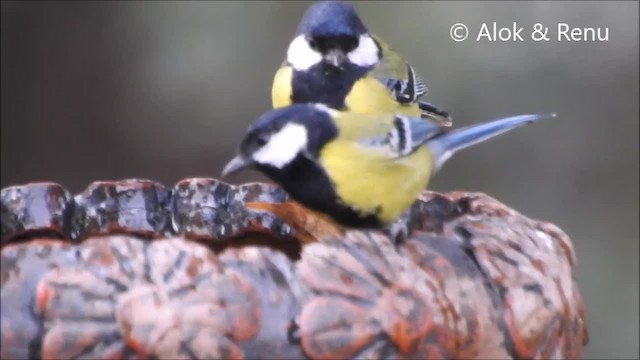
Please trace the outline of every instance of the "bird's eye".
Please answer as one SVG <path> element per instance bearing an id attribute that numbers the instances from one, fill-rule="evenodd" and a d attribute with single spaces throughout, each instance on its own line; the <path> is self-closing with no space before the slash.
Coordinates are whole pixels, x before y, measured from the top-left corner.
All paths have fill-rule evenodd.
<path id="1" fill-rule="evenodd" d="M 317 40 L 313 38 L 311 38 L 308 40 L 309 46 L 313 49 L 317 49 L 318 45 Z"/>
<path id="2" fill-rule="evenodd" d="M 260 147 L 261 147 L 267 144 L 269 139 L 269 138 L 268 134 L 264 133 L 259 135 L 258 136 L 256 139 L 256 144 Z"/>

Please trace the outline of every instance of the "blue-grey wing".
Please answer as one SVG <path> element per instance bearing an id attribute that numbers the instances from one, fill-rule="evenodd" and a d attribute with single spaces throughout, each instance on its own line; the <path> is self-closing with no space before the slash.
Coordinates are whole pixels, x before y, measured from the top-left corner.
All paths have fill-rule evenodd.
<path id="1" fill-rule="evenodd" d="M 393 153 L 400 157 L 408 156 L 421 146 L 426 142 L 443 133 L 446 130 L 439 124 L 423 119 L 396 115 L 394 119 L 394 124 L 387 136 L 387 142 Z"/>

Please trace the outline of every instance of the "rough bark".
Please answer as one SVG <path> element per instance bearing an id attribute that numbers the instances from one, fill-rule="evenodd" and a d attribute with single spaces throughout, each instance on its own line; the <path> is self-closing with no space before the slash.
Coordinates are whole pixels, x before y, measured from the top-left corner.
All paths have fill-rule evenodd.
<path id="1" fill-rule="evenodd" d="M 40 183 L 2 189 L 1 358 L 306 358 L 579 358 L 588 338 L 582 299 L 573 275 L 575 256 L 569 237 L 554 225 L 530 219 L 484 194 L 455 192 L 444 195 L 426 191 L 394 228 L 399 237 L 390 240 L 386 232 L 347 231 L 341 234 L 327 228 L 317 219 L 289 201 L 282 190 L 270 184 L 228 185 L 213 179 L 184 179 L 171 189 L 145 179 L 94 183 L 74 198 L 58 184 Z M 280 210 L 270 212 L 275 203 Z"/>

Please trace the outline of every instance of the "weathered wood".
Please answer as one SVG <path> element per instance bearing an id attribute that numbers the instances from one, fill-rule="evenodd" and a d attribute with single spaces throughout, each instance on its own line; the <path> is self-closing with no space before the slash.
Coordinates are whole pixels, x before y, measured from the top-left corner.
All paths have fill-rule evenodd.
<path id="1" fill-rule="evenodd" d="M 300 225 L 245 205 L 249 203 L 286 203 L 287 197 L 279 188 L 268 184 L 228 185 L 213 179 L 185 179 L 170 190 L 147 180 L 95 183 L 74 198 L 57 184 L 32 184 L 2 190 L 1 335 L 1 358 L 14 358 L 294 358 L 579 358 L 588 338 L 582 299 L 573 276 L 575 257 L 570 239 L 554 225 L 530 219 L 484 194 L 425 192 L 399 223 L 407 237 L 392 240 L 381 232 L 350 231 L 301 245 L 295 237 Z"/>

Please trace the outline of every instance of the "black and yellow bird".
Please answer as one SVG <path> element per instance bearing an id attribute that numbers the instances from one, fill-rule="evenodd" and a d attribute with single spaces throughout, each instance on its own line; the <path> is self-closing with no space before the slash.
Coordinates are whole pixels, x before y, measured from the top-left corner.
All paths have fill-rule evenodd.
<path id="1" fill-rule="evenodd" d="M 430 178 L 452 154 L 459 150 L 483 141 L 521 125 L 552 116 L 539 114 L 516 116 L 458 129 L 445 128 L 435 122 L 393 114 L 368 114 L 337 111 L 320 104 L 296 104 L 283 108 L 270 111 L 259 118 L 248 130 L 241 142 L 239 155 L 229 162 L 222 172 L 223 177 L 248 166 L 254 167 L 282 186 L 292 198 L 308 208 L 329 216 L 337 223 L 351 228 L 378 228 L 394 221 L 414 202 L 418 195 L 427 185 Z"/>
<path id="2" fill-rule="evenodd" d="M 378 37 L 370 34 L 352 6 L 347 3 L 338 1 L 323 1 L 314 4 L 307 10 L 298 27 L 294 38 L 288 48 L 285 61 L 276 73 L 272 88 L 272 100 L 274 109 L 297 103 L 322 103 L 332 108 L 361 113 L 393 113 L 416 117 L 428 118 L 446 126 L 451 125 L 451 118 L 447 112 L 419 99 L 428 91 L 425 82 L 407 62 L 387 44 Z"/>

